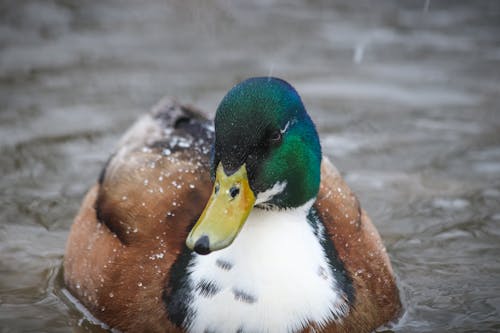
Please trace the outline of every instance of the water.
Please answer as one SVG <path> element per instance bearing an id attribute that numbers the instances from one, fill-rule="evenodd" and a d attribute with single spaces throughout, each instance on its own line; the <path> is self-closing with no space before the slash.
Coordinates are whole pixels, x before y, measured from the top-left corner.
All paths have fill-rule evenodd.
<path id="1" fill-rule="evenodd" d="M 188 4 L 182 1 L 32 1 L 3 1 L 0 5 L 0 276 L 0 332 L 42 332 L 101 331 L 64 298 L 59 271 L 68 230 L 86 189 L 91 185 L 119 137 L 135 118 L 166 94 L 200 107 L 212 114 L 221 97 L 236 82 L 245 77 L 270 74 L 288 79 L 299 90 L 320 132 L 325 154 L 334 161 L 371 215 L 388 248 L 406 305 L 406 314 L 393 330 L 397 332 L 498 332 L 500 326 L 500 2 L 490 1 L 348 1 L 333 4 L 329 1 L 195 1 Z"/>

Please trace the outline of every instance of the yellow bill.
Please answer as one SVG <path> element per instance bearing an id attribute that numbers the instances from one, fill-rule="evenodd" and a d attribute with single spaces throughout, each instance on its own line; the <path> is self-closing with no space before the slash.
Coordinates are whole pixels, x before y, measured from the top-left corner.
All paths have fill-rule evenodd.
<path id="1" fill-rule="evenodd" d="M 249 185 L 246 167 L 244 163 L 236 172 L 229 176 L 225 172 L 220 162 L 216 171 L 216 178 L 213 191 L 204 210 L 199 219 L 187 237 L 186 244 L 189 248 L 200 254 L 207 254 L 213 251 L 222 249 L 230 245 L 234 240 L 243 226 L 248 216 L 252 209 L 256 199 L 254 194 Z"/>

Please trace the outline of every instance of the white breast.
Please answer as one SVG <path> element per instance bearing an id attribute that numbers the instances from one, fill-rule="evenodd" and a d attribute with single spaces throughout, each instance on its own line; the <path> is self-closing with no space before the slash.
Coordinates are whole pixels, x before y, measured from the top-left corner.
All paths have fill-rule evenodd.
<path id="1" fill-rule="evenodd" d="M 339 290 L 330 269 L 323 249 L 306 219 L 309 204 L 298 209 L 283 211 L 269 211 L 254 209 L 234 243 L 227 248 L 204 256 L 196 255 L 189 269 L 194 302 L 189 306 L 194 314 L 189 328 L 189 332 L 273 332 L 295 332 L 312 322 L 322 325 L 336 317 L 341 318 L 347 313 L 348 307 Z"/>

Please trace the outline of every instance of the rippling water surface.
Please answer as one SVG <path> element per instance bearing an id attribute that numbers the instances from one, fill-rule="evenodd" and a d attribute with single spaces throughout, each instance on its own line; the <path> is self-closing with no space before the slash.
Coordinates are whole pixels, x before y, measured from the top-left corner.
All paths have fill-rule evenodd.
<path id="1" fill-rule="evenodd" d="M 406 314 L 392 330 L 396 332 L 500 332 L 500 3 L 496 1 L 270 1 L 142 1 L 46 1 L 0 1 L 0 271 L 0 332 L 42 332 L 101 331 L 64 298 L 59 272 L 68 231 L 84 193 L 93 182 L 121 133 L 164 94 L 196 105 L 211 113 L 225 92 L 242 77 L 271 74 L 285 78 L 297 87 L 320 131 L 324 152 L 332 159 L 359 196 L 382 235 L 396 271 L 406 305 Z"/>

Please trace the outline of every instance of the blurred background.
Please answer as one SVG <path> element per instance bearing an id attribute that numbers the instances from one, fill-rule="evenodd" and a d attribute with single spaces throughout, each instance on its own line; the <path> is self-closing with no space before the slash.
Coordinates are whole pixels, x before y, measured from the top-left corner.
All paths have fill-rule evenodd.
<path id="1" fill-rule="evenodd" d="M 397 274 L 406 309 L 404 317 L 391 329 L 396 332 L 500 332 L 500 1 L 447 1 L 443 0 L 373 1 L 269 0 L 247 1 L 206 0 L 190 1 L 142 0 L 19 0 L 0 3 L 0 332 L 45 332 L 100 331 L 62 295 L 60 270 L 67 234 L 84 193 L 94 181 L 121 134 L 140 115 L 166 94 L 201 108 L 211 115 L 227 90 L 244 77 L 270 75 L 282 77 L 297 88 L 319 130 L 325 154 L 331 158 L 360 198 L 382 235 Z"/>

